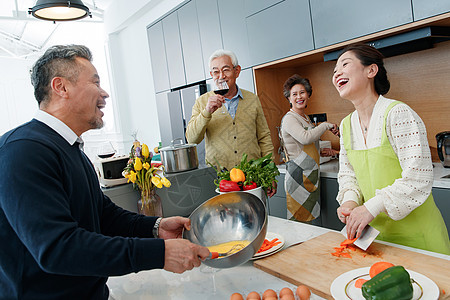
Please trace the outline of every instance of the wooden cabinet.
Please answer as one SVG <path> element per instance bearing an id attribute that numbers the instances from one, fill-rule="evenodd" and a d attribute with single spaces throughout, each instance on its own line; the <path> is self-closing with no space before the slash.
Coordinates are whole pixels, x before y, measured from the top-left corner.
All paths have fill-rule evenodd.
<path id="1" fill-rule="evenodd" d="M 154 84 L 156 93 L 169 90 L 170 88 L 169 75 L 166 57 L 166 52 L 164 44 L 164 39 L 162 26 L 162 22 L 158 22 L 153 25 L 147 28 L 147 33 L 150 52 L 152 69 Z"/>
<path id="2" fill-rule="evenodd" d="M 412 0 L 412 4 L 414 20 L 415 21 L 434 16 L 440 14 L 450 12 L 450 0 L 435 0 L 431 1 L 417 0 Z"/>
<path id="3" fill-rule="evenodd" d="M 377 1 L 367 0 L 361 0 L 357 1 L 351 0 L 344 0 L 340 1 L 330 0 L 323 0 L 319 1 L 310 1 L 315 45 L 316 49 L 340 42 L 352 39 L 376 32 L 408 23 L 413 21 L 412 15 L 411 0 L 398 0 L 394 1 L 388 0 L 381 0 Z M 429 5 L 435 5 L 430 3 Z"/>
<path id="4" fill-rule="evenodd" d="M 448 232 L 450 233 L 450 189 L 440 188 L 433 188 L 432 191 L 433 197 L 436 204 L 439 209 L 446 224 Z"/>
<path id="5" fill-rule="evenodd" d="M 166 17 L 162 20 L 164 37 L 165 46 L 167 58 L 167 62 L 169 74 L 170 85 L 172 89 L 173 88 L 186 85 L 186 81 L 181 42 L 179 26 L 178 17 L 178 12 L 176 11 Z"/>
<path id="6" fill-rule="evenodd" d="M 197 15 L 197 10 L 195 1 L 189 2 L 178 10 L 178 19 L 180 26 L 179 28 L 180 32 L 182 51 L 184 66 L 184 71 L 187 84 L 195 83 L 205 79 L 204 63 L 200 38 L 199 27 Z"/>
<path id="7" fill-rule="evenodd" d="M 244 2 L 241 0 L 218 0 L 218 4 L 221 28 L 222 32 L 222 38 L 224 49 L 231 50 L 237 55 L 238 61 L 242 68 L 247 68 L 251 66 L 251 61 L 248 44 L 248 37 L 245 16 L 245 11 Z"/>
<path id="8" fill-rule="evenodd" d="M 203 62 L 205 78 L 211 78 L 210 74 L 209 63 L 209 57 L 215 50 L 223 48 L 222 38 L 219 15 L 217 0 L 196 0 L 197 13 L 198 19 L 199 31 L 201 42 L 201 46 L 203 57 Z"/>
<path id="9" fill-rule="evenodd" d="M 253 14 L 257 13 L 267 8 L 280 2 L 285 1 L 283 0 L 244 0 L 245 14 L 245 16 L 249 16 Z"/>
<path id="10" fill-rule="evenodd" d="M 313 38 L 310 17 L 310 9 L 308 0 L 285 0 L 257 13 L 247 17 L 246 22 L 248 33 L 248 43 L 250 51 L 251 64 L 255 65 L 309 51 L 314 49 Z"/>

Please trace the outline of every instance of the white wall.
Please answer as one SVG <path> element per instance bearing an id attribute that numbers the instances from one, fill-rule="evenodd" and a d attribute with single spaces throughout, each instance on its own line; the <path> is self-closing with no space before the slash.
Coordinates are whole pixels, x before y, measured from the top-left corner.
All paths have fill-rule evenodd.
<path id="1" fill-rule="evenodd" d="M 119 126 L 124 138 L 125 149 L 130 149 L 133 140 L 131 134 L 136 131 L 139 140 L 148 144 L 151 149 L 159 144 L 160 136 L 155 94 L 146 28 L 150 24 L 183 2 L 183 0 L 146 0 L 131 1 L 115 0 L 105 12 L 105 30 L 107 34 L 110 56 L 112 80 L 111 80 L 112 92 L 115 98 L 120 121 Z"/>
<path id="2" fill-rule="evenodd" d="M 0 58 L 0 69 L 1 67 L 0 78 L 0 136 L 11 129 L 32 119 L 38 107 L 37 101 L 35 100 L 28 70 L 31 68 L 33 62 L 28 60 L 16 58 Z"/>
<path id="3" fill-rule="evenodd" d="M 113 107 L 117 125 L 108 132 L 104 130 L 92 130 L 84 134 L 86 152 L 91 159 L 95 156 L 96 148 L 99 142 L 108 140 L 112 142 L 119 154 L 126 154 L 130 148 L 133 140 L 131 135 L 137 130 L 139 140 L 146 143 L 152 148 L 158 145 L 160 137 L 155 95 L 146 29 L 147 26 L 180 4 L 185 0 L 135 0 L 131 1 L 115 0 L 105 12 L 105 24 L 75 22 L 61 23 L 52 40 L 47 43 L 46 48 L 54 44 L 84 44 L 90 48 L 94 56 L 94 64 L 98 70 L 102 81 L 102 86 L 112 97 L 107 103 L 105 114 Z M 0 135 L 18 125 L 31 119 L 37 109 L 37 105 L 33 92 L 28 71 L 34 62 L 42 53 L 38 53 L 35 57 L 31 57 L 27 60 L 13 59 L 4 59 L 0 60 L 1 69 L 10 72 L 0 72 Z M 106 52 L 111 64 L 109 70 L 103 56 Z"/>
<path id="4" fill-rule="evenodd" d="M 46 44 L 41 52 L 37 52 L 24 58 L 2 57 L 0 59 L 0 135 L 13 128 L 32 119 L 38 107 L 37 102 L 34 97 L 34 90 L 31 84 L 29 71 L 35 62 L 43 53 L 48 47 L 57 44 L 83 44 L 89 47 L 93 54 L 94 58 L 93 62 L 97 69 L 101 78 L 107 80 L 102 80 L 102 86 L 107 90 L 109 89 L 107 68 L 104 56 L 104 44 L 102 41 L 105 36 L 104 25 L 99 23 L 68 22 L 55 25 L 57 28 L 51 38 Z"/>

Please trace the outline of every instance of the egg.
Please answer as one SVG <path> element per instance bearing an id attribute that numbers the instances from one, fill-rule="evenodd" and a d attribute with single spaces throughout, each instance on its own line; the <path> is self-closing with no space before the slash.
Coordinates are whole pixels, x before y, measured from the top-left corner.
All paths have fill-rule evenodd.
<path id="1" fill-rule="evenodd" d="M 278 300 L 278 297 L 274 297 L 271 296 L 264 298 L 264 300 Z"/>
<path id="2" fill-rule="evenodd" d="M 283 295 L 281 298 L 280 296 L 280 300 L 295 300 L 295 298 L 293 294 L 292 295 L 288 294 Z"/>
<path id="3" fill-rule="evenodd" d="M 294 297 L 294 295 L 293 291 L 289 288 L 286 287 L 282 289 L 281 290 L 279 294 L 280 298 L 281 298 L 286 295 L 292 295 L 290 296 Z"/>
<path id="4" fill-rule="evenodd" d="M 239 293 L 233 293 L 230 298 L 230 300 L 244 300 L 243 296 Z"/>
<path id="5" fill-rule="evenodd" d="M 304 285 L 299 285 L 296 290 L 296 293 L 300 300 L 309 300 L 311 295 L 309 288 Z"/>
<path id="6" fill-rule="evenodd" d="M 266 289 L 268 290 L 264 291 L 262 299 L 265 300 L 269 300 L 271 298 L 277 298 L 277 294 L 274 290 L 270 289 Z"/>
<path id="7" fill-rule="evenodd" d="M 250 293 L 247 296 L 246 300 L 261 300 L 260 294 L 254 291 Z"/>

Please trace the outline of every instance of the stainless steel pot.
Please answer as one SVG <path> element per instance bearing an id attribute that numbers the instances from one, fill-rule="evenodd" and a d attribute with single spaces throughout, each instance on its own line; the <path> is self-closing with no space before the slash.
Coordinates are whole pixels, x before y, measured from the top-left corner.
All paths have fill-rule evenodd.
<path id="1" fill-rule="evenodd" d="M 194 169 L 198 168 L 199 163 L 198 160 L 196 144 L 185 144 L 183 139 L 179 138 L 172 141 L 170 146 L 164 147 L 159 150 L 161 154 L 161 159 L 163 164 L 165 168 L 165 173 L 175 173 Z"/>

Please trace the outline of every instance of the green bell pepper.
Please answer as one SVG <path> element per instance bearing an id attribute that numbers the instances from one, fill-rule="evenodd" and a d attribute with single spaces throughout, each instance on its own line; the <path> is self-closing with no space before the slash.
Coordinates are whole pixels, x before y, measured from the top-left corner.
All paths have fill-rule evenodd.
<path id="1" fill-rule="evenodd" d="M 407 300 L 412 299 L 413 293 L 413 289 L 409 273 L 401 266 L 393 266 L 381 272 L 371 279 L 362 285 L 362 294 L 366 300 Z"/>

